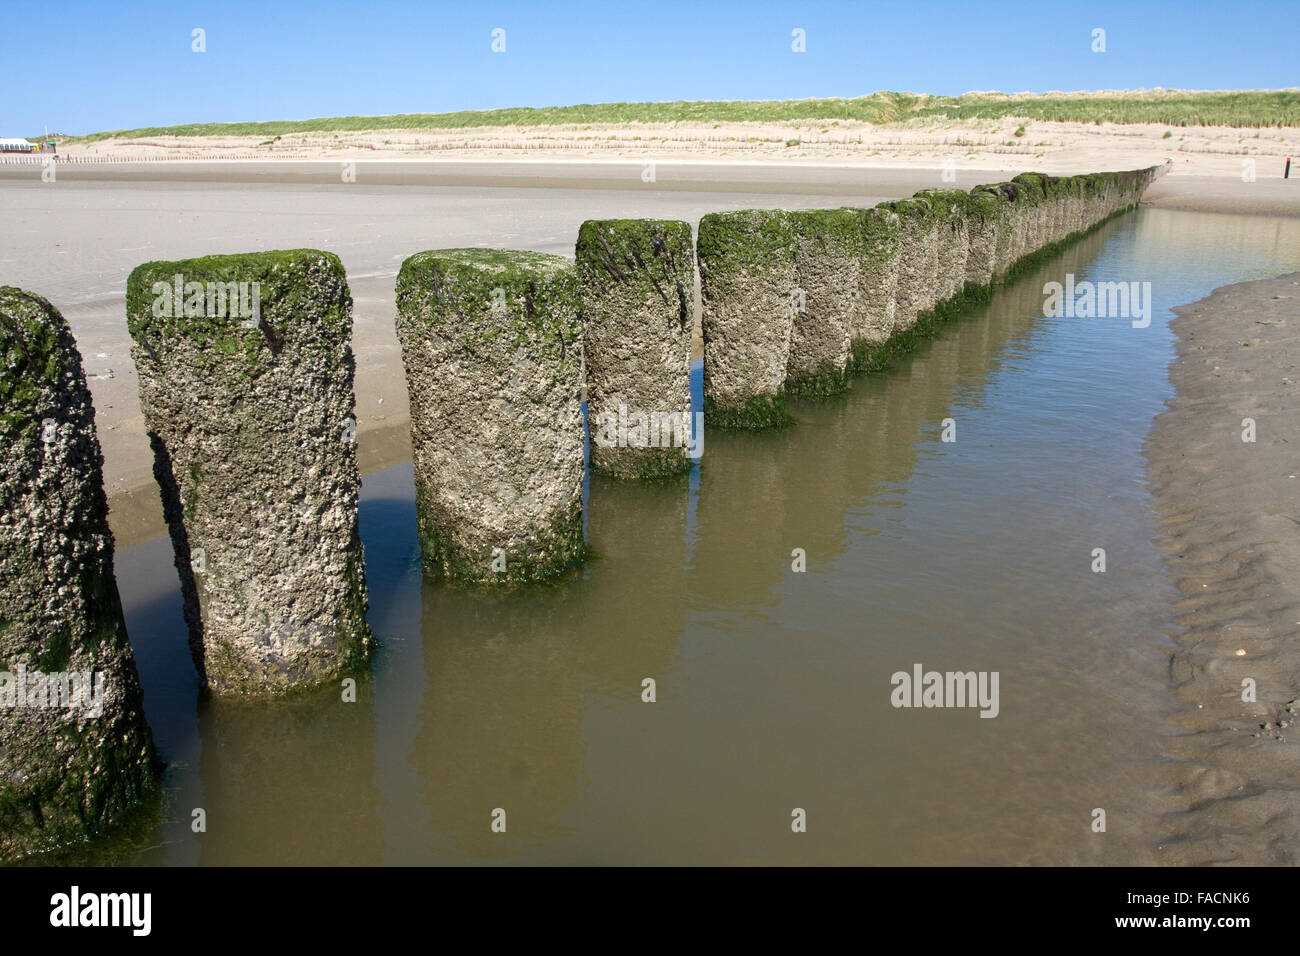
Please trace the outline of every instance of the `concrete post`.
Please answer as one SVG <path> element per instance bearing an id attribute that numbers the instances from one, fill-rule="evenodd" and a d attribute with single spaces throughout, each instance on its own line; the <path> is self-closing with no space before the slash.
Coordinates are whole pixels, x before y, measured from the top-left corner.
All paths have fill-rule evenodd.
<path id="1" fill-rule="evenodd" d="M 797 277 L 796 267 L 797 235 L 789 213 L 781 210 L 748 210 L 706 214 L 699 222 L 697 248 L 702 294 L 702 332 L 705 350 L 704 379 L 705 416 L 708 426 L 735 428 L 759 428 L 786 424 L 785 388 Z"/>
<path id="2" fill-rule="evenodd" d="M 859 211 L 863 239 L 858 306 L 853 315 L 851 330 L 851 372 L 865 371 L 870 365 L 873 353 L 890 338 L 893 332 L 896 311 L 900 222 L 898 215 L 890 208 L 876 207 Z"/>
<path id="3" fill-rule="evenodd" d="M 893 334 L 904 332 L 913 327 L 922 315 L 932 310 L 937 302 L 935 277 L 938 266 L 939 233 L 937 227 L 937 217 L 931 202 L 922 196 L 880 204 L 898 216 L 898 231 L 899 250 L 895 261 L 897 274 L 896 301 Z"/>
<path id="4" fill-rule="evenodd" d="M 580 228 L 576 246 L 577 269 L 582 296 L 583 338 L 591 470 L 621 478 L 661 478 L 690 471 L 691 461 L 686 452 L 690 439 L 690 351 L 693 322 L 694 261 L 690 223 L 653 220 L 586 221 Z"/>
<path id="5" fill-rule="evenodd" d="M 786 387 L 788 393 L 821 396 L 843 393 L 849 387 L 854 318 L 860 310 L 862 260 L 865 246 L 861 210 L 843 208 L 830 210 L 803 210 L 790 214 L 797 236 L 796 263 L 797 286 L 787 370 Z"/>
<path id="6" fill-rule="evenodd" d="M 397 328 L 409 390 L 419 536 L 425 574 L 477 583 L 519 583 L 550 577 L 581 563 L 585 555 L 581 499 L 583 477 L 582 358 L 581 301 L 576 269 L 566 258 L 530 252 L 483 249 L 451 249 L 420 253 L 404 261 L 397 280 Z"/>
<path id="7" fill-rule="evenodd" d="M 0 341 L 5 361 L 0 376 L 0 698 L 0 862 L 87 839 L 114 826 L 158 787 L 160 770 L 143 710 L 143 699 L 114 576 L 113 546 L 102 479 L 102 457 L 81 359 L 66 321 L 48 301 L 13 287 L 0 287 Z"/>
<path id="8" fill-rule="evenodd" d="M 192 652 L 202 679 L 214 693 L 274 694 L 344 676 L 367 659 L 374 642 L 365 619 L 368 599 L 357 514 L 359 478 L 356 460 L 350 296 L 342 264 L 335 255 L 311 249 L 145 263 L 127 281 L 127 317 L 140 384 L 140 399 L 181 581 Z"/>

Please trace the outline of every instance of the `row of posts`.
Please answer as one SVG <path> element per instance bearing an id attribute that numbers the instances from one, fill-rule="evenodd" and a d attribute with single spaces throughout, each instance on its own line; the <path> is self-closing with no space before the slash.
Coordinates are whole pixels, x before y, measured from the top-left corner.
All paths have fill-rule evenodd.
<path id="1" fill-rule="evenodd" d="M 579 229 L 575 259 L 522 251 L 455 249 L 418 253 L 405 261 L 396 280 L 397 326 L 409 393 L 419 539 L 425 576 L 475 584 L 520 584 L 559 575 L 585 558 L 582 497 L 585 447 L 592 471 L 621 479 L 665 479 L 689 471 L 698 430 L 689 393 L 696 265 L 701 278 L 705 416 L 713 427 L 761 428 L 786 424 L 785 396 L 836 394 L 900 340 L 1010 275 L 1020 263 L 1133 206 L 1160 168 L 1065 178 L 1029 174 L 971 191 L 931 190 L 869 209 L 733 211 L 703 216 L 694 246 L 689 222 L 651 220 L 590 220 Z M 352 303 L 342 263 L 332 253 L 303 249 L 141 264 L 128 278 L 126 312 L 162 509 L 172 542 L 192 654 L 204 688 L 222 695 L 272 695 L 340 679 L 364 666 L 374 648 L 358 516 Z M 1 381 L 0 532 L 0 861 L 64 845 L 110 828 L 161 783 L 113 570 L 113 549 L 93 409 L 79 352 L 65 319 L 41 296 L 4 286 L 0 291 L 0 325 L 6 361 Z"/>

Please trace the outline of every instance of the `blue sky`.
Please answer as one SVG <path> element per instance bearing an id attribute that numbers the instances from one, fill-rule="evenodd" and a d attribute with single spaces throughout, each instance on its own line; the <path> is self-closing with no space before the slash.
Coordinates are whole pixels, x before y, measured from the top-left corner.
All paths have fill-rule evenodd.
<path id="1" fill-rule="evenodd" d="M 953 94 L 974 90 L 1029 91 L 1166 87 L 1200 89 L 1277 88 L 1299 85 L 1300 2 L 1183 3 L 851 2 L 837 3 L 701 2 L 367 3 L 81 3 L 28 3 L 6 2 L 0 44 L 5 71 L 0 90 L 0 135 L 71 133 L 189 122 L 260 120 L 636 100 L 793 98 L 860 95 L 884 89 Z M 491 30 L 506 29 L 506 53 L 493 54 Z M 191 31 L 206 30 L 206 53 L 191 52 Z M 791 30 L 806 31 L 806 53 L 791 52 Z M 1106 30 L 1106 53 L 1091 51 L 1093 28 Z"/>

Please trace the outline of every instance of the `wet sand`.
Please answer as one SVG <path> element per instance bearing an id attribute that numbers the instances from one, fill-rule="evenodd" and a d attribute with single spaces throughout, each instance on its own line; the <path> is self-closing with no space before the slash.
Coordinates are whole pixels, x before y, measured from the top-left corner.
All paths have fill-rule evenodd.
<path id="1" fill-rule="evenodd" d="M 1171 673 L 1176 695 L 1187 709 L 1174 720 L 1181 735 L 1170 740 L 1175 761 L 1167 769 L 1184 807 L 1168 819 L 1169 839 L 1159 850 L 1162 862 L 1181 864 L 1294 865 L 1300 857 L 1300 701 L 1300 418 L 1297 407 L 1300 379 L 1300 272 L 1281 277 L 1223 287 L 1199 302 L 1176 309 L 1177 358 L 1169 372 L 1176 392 L 1148 438 L 1149 475 L 1160 511 L 1168 566 L 1183 596 L 1177 603 Z M 1254 419 L 1255 442 L 1243 441 L 1244 419 Z M 1255 682 L 1255 702 L 1243 700 L 1247 680 Z"/>

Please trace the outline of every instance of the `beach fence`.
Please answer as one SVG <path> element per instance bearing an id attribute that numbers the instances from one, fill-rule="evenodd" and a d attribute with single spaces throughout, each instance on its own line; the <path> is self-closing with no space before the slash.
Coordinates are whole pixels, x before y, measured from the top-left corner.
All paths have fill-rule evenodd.
<path id="1" fill-rule="evenodd" d="M 44 167 L 52 163 L 58 167 L 104 165 L 130 165 L 176 161 L 278 160 L 288 158 L 315 158 L 315 154 L 305 150 L 298 152 L 278 151 L 274 154 L 247 152 L 224 153 L 219 157 L 203 157 L 183 154 L 171 155 L 146 154 L 131 156 L 72 155 L 48 153 L 13 155 L 0 155 L 0 167 Z"/>

